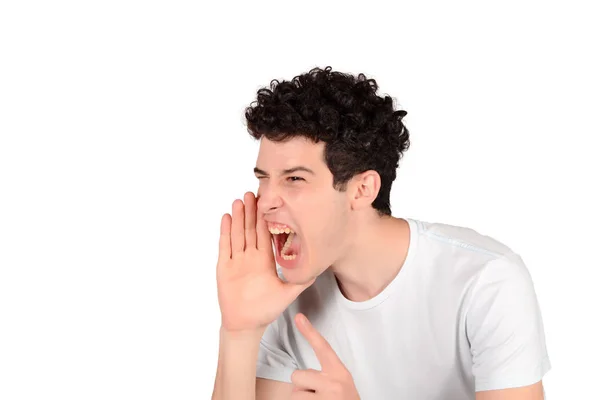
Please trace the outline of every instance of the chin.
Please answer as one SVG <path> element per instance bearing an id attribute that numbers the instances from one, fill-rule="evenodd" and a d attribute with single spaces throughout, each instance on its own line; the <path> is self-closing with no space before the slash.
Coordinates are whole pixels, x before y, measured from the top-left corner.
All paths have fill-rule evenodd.
<path id="1" fill-rule="evenodd" d="M 286 266 L 281 265 L 278 260 L 277 264 L 279 265 L 280 274 L 282 274 L 286 282 L 296 284 L 303 284 L 309 282 L 312 278 L 313 274 L 306 268 L 298 263 L 294 268 L 286 268 Z"/>
<path id="2" fill-rule="evenodd" d="M 311 281 L 310 280 L 303 269 L 299 268 L 291 270 L 280 265 L 280 272 L 283 276 L 286 282 L 296 284 L 302 284 L 306 282 Z"/>
<path id="3" fill-rule="evenodd" d="M 280 267 L 280 272 L 283 277 L 285 281 L 291 284 L 303 285 L 311 282 L 316 277 L 323 273 L 326 269 L 318 271 L 309 268 L 305 265 L 300 265 L 294 269 L 287 269 L 281 266 Z"/>

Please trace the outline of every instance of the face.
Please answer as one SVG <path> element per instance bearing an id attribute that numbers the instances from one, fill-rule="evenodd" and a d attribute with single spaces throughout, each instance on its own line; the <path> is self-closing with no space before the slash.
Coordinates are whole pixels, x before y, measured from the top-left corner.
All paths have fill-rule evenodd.
<path id="1" fill-rule="evenodd" d="M 295 283 L 307 282 L 320 274 L 342 256 L 345 250 L 350 205 L 347 193 L 335 190 L 333 186 L 333 177 L 323 159 L 324 143 L 316 143 L 301 137 L 291 139 L 285 142 L 274 142 L 262 137 L 255 172 L 259 180 L 258 197 L 258 212 L 263 213 L 272 233 L 276 249 L 276 259 L 287 281 Z M 290 235 L 284 232 L 289 229 Z"/>

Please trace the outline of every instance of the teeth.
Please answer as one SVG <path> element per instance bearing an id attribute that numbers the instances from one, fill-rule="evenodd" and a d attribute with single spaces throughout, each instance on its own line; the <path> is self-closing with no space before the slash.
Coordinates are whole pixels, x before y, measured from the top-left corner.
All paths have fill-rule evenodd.
<path id="1" fill-rule="evenodd" d="M 281 257 L 285 260 L 292 260 L 296 258 L 296 254 L 290 255 L 285 254 L 290 247 L 292 243 L 295 233 L 291 228 L 287 227 L 283 227 L 279 228 L 273 227 L 274 228 L 269 228 L 269 232 L 274 235 L 277 235 L 285 233 L 288 234 L 286 241 L 280 251 Z"/>
<path id="2" fill-rule="evenodd" d="M 280 228 L 282 229 L 276 228 L 270 228 L 269 231 L 272 234 L 280 234 L 284 233 L 288 234 L 290 233 L 294 233 L 294 231 L 288 227 L 284 228 Z"/>
<path id="3" fill-rule="evenodd" d="M 289 247 L 290 246 L 293 239 L 294 235 L 293 233 L 290 233 L 285 243 L 282 248 L 281 253 L 283 254 Z"/>
<path id="4" fill-rule="evenodd" d="M 290 233 L 285 243 L 280 251 L 281 256 L 286 260 L 292 260 L 294 259 L 296 255 L 291 255 L 285 254 L 291 245 L 293 238 L 295 235 L 294 233 Z"/>

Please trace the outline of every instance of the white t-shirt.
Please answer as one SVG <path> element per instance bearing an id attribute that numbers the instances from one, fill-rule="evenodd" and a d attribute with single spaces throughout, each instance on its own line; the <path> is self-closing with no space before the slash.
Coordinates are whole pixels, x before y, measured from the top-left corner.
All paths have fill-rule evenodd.
<path id="1" fill-rule="evenodd" d="M 329 343 L 352 375 L 361 400 L 407 399 L 422 400 L 474 399 L 477 391 L 525 386 L 539 381 L 551 367 L 546 348 L 543 323 L 531 277 L 520 256 L 498 241 L 467 228 L 406 218 L 410 227 L 410 242 L 407 257 L 398 275 L 380 294 L 364 302 L 353 302 L 343 296 L 331 271 L 327 270 L 287 308 L 285 312 L 267 328 L 261 341 L 257 365 L 257 377 L 289 382 L 294 369 L 322 369 L 313 351 L 293 322 L 295 313 L 302 312 Z"/>

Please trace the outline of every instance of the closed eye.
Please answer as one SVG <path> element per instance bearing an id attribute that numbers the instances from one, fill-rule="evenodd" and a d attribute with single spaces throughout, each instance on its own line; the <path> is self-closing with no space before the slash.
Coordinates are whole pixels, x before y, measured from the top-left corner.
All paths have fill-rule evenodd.
<path id="1" fill-rule="evenodd" d="M 289 180 L 288 181 L 292 182 L 305 181 L 305 179 L 301 177 L 295 176 L 291 176 L 285 179 Z M 268 177 L 266 176 L 257 176 L 255 177 L 259 180 L 268 179 Z"/>

